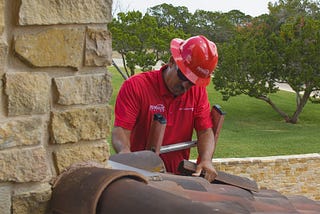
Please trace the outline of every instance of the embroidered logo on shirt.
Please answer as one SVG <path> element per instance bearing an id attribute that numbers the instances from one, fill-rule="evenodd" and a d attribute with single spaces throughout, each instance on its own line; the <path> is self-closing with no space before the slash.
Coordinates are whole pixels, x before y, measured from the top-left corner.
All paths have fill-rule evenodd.
<path id="1" fill-rule="evenodd" d="M 153 112 L 165 112 L 165 106 L 162 104 L 159 104 L 155 105 L 151 105 L 149 106 L 149 110 Z"/>
<path id="2" fill-rule="evenodd" d="M 192 107 L 188 107 L 190 108 L 179 108 L 180 111 L 194 111 L 194 108 Z"/>

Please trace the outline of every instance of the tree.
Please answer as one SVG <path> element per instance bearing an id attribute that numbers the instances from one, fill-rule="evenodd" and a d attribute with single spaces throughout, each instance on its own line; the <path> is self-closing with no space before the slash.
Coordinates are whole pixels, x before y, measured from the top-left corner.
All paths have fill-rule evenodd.
<path id="1" fill-rule="evenodd" d="M 191 31 L 193 35 L 203 35 L 207 37 L 209 39 L 216 42 L 216 43 L 223 42 L 225 41 L 228 36 L 226 38 L 225 35 L 229 35 L 233 28 L 232 24 L 227 21 L 229 20 L 224 19 L 223 15 L 219 12 L 215 12 L 200 10 L 196 10 L 192 17 L 190 21 L 190 26 L 192 26 L 193 27 L 189 30 Z"/>
<path id="2" fill-rule="evenodd" d="M 279 43 L 283 48 L 283 52 L 279 53 L 279 56 L 283 58 L 283 63 L 281 67 L 281 73 L 279 79 L 289 84 L 296 93 L 297 107 L 290 121 L 294 123 L 297 121 L 298 117 L 313 91 L 320 90 L 320 20 L 315 20 L 308 17 L 297 17 L 287 22 L 281 27 Z M 301 95 L 300 92 L 304 92 Z"/>
<path id="3" fill-rule="evenodd" d="M 118 13 L 117 17 L 109 24 L 109 28 L 113 36 L 112 44 L 114 50 L 120 53 L 127 76 L 131 76 L 135 74 L 136 66 L 139 66 L 143 71 L 150 70 L 156 63 L 159 60 L 168 61 L 170 42 L 175 37 L 185 38 L 187 36 L 183 31 L 176 29 L 172 26 L 160 27 L 157 22 L 156 18 L 151 16 L 148 14 L 142 15 L 142 13 L 138 11 L 130 11 L 126 13 Z M 130 75 L 128 70 L 128 69 L 130 70 Z"/>
<path id="4" fill-rule="evenodd" d="M 168 4 L 164 3 L 150 8 L 148 8 L 147 13 L 156 18 L 159 27 L 173 27 L 176 29 L 183 30 L 181 31 L 187 32 L 188 26 L 189 28 L 188 23 L 192 14 L 189 12 L 187 7 L 183 6 L 178 6 L 176 7 L 171 4 Z"/>
<path id="5" fill-rule="evenodd" d="M 201 10 L 196 10 L 194 14 L 192 15 L 188 24 L 189 28 L 188 27 L 188 32 L 192 35 L 203 35 L 213 41 L 217 44 L 227 42 L 233 37 L 236 32 L 237 28 L 244 26 L 251 22 L 252 17 L 243 13 L 238 10 L 233 10 L 226 13 L 217 12 Z"/>
<path id="6" fill-rule="evenodd" d="M 237 36 L 231 42 L 223 44 L 220 48 L 220 63 L 218 71 L 215 74 L 214 80 L 215 88 L 221 92 L 226 100 L 233 96 L 243 94 L 260 99 L 266 102 L 285 119 L 285 121 L 293 124 L 297 123 L 299 116 L 307 102 L 312 92 L 320 89 L 320 22 L 316 19 L 317 15 L 314 4 L 307 1 L 291 0 L 286 1 L 281 1 L 273 6 L 269 4 L 270 14 L 255 18 L 251 25 L 239 29 Z M 292 116 L 284 112 L 270 99 L 270 94 L 277 92 L 278 88 L 276 83 L 285 83 L 289 84 L 296 94 L 296 108 Z"/>
<path id="7" fill-rule="evenodd" d="M 109 28 L 112 33 L 114 39 L 112 40 L 113 49 L 120 53 L 122 58 L 125 70 L 128 76 L 130 76 L 134 74 L 136 65 L 140 66 L 144 68 L 148 67 L 155 59 L 155 55 L 151 52 L 148 51 L 150 46 L 153 42 L 154 34 L 153 28 L 157 28 L 157 24 L 155 19 L 148 15 L 142 16 L 142 13 L 138 11 L 131 11 L 127 13 L 118 13 L 117 18 L 114 18 L 112 22 L 109 24 Z M 127 67 L 130 69 L 130 75 L 129 74 Z"/>
<path id="8" fill-rule="evenodd" d="M 225 14 L 225 15 L 231 23 L 235 26 L 239 27 L 244 26 L 251 22 L 252 21 L 252 17 L 250 15 L 246 15 L 242 12 L 238 10 L 232 10 L 226 13 Z"/>

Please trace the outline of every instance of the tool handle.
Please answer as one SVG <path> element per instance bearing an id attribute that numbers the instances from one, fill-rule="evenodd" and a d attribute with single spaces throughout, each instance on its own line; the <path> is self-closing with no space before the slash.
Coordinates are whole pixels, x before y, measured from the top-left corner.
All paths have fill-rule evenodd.
<path id="1" fill-rule="evenodd" d="M 150 150 L 154 152 L 159 155 L 160 153 L 160 148 L 162 144 L 164 136 L 166 125 L 167 122 L 164 116 L 160 114 L 154 114 L 154 116 L 151 125 L 147 143 L 146 148 L 146 150 Z"/>
<path id="2" fill-rule="evenodd" d="M 178 144 L 173 144 L 162 146 L 161 146 L 160 150 L 160 154 L 166 153 L 174 151 L 177 151 L 190 148 L 193 147 L 195 147 L 197 145 L 197 141 L 185 141 L 187 142 L 176 143 Z"/>

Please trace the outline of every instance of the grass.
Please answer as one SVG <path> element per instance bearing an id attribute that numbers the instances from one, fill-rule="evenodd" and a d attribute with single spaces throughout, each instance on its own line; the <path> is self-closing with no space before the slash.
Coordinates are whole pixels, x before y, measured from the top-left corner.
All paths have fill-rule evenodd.
<path id="1" fill-rule="evenodd" d="M 290 124 L 285 122 L 269 105 L 262 101 L 243 95 L 231 98 L 227 101 L 222 101 L 222 96 L 214 88 L 211 83 L 207 88 L 209 97 L 211 104 L 219 104 L 225 112 L 227 112 L 214 157 L 218 158 L 237 157 L 253 157 L 266 156 L 285 155 L 315 153 L 320 153 L 320 104 L 312 104 L 310 101 L 305 107 L 299 118 L 298 124 Z M 295 94 L 288 92 L 281 91 L 271 96 L 273 101 L 286 112 L 292 114 L 295 108 Z M 116 71 L 114 67 L 109 67 L 109 71 L 112 73 L 113 95 L 110 101 L 110 105 L 114 107 L 115 98 L 123 81 L 121 75 Z M 196 158 L 196 149 L 192 149 L 191 158 Z M 112 142 L 109 137 L 108 142 Z"/>

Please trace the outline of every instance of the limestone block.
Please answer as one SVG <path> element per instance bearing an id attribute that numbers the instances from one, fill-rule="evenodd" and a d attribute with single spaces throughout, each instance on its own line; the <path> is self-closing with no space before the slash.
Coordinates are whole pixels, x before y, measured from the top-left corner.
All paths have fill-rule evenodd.
<path id="1" fill-rule="evenodd" d="M 316 153 L 317 154 L 309 154 L 286 156 L 281 156 L 265 157 L 253 158 L 252 165 L 246 165 L 251 158 L 243 158 L 237 159 L 237 165 L 233 166 L 234 159 L 214 159 L 214 163 L 219 163 L 222 169 L 235 175 L 238 170 L 237 168 L 243 168 L 250 174 L 239 174 L 242 176 L 255 180 L 262 189 L 275 189 L 286 195 L 295 195 L 300 194 L 315 200 L 319 200 L 320 196 L 320 185 L 317 178 L 320 176 L 320 171 L 316 169 L 320 168 L 320 154 Z M 250 170 L 247 170 L 249 166 Z"/>
<path id="2" fill-rule="evenodd" d="M 84 30 L 75 28 L 51 28 L 43 31 L 31 34 L 24 34 L 15 36 L 14 50 L 21 59 L 32 66 L 37 67 L 52 67 L 56 66 L 77 68 L 82 65 L 84 38 L 85 34 Z"/>
<path id="3" fill-rule="evenodd" d="M 0 95 L 0 103 L 2 106 L 0 108 L 0 114 L 1 116 L 6 115 L 5 109 L 3 107 L 3 102 L 4 104 L 3 99 L 4 95 L 3 97 L 4 92 L 3 94 L 4 90 L 4 84 L 2 79 L 0 77 L 0 90 L 2 93 Z"/>
<path id="4" fill-rule="evenodd" d="M 0 123 L 0 150 L 16 146 L 20 146 L 35 145 L 39 144 L 41 141 L 41 132 L 42 124 L 41 119 L 34 118 L 32 119 L 11 120 L 9 121 Z"/>
<path id="5" fill-rule="evenodd" d="M 5 4 L 5 0 L 0 0 L 0 35 L 2 35 L 4 31 L 5 21 L 4 16 L 5 12 L 4 10 Z"/>
<path id="6" fill-rule="evenodd" d="M 51 186 L 48 184 L 44 184 L 40 185 L 35 189 L 20 191 L 15 192 L 12 198 L 12 214 L 43 214 L 48 213 L 48 207 L 51 196 Z"/>
<path id="7" fill-rule="evenodd" d="M 53 143 L 61 144 L 68 143 L 73 143 L 77 142 L 81 140 L 98 140 L 106 138 L 110 131 L 111 110 L 109 106 L 105 106 L 92 108 L 94 107 L 79 109 L 73 109 L 63 112 L 53 112 L 51 122 L 51 131 L 52 135 Z"/>
<path id="8" fill-rule="evenodd" d="M 111 21 L 112 7 L 112 0 L 21 0 L 21 4 L 19 12 L 19 25 L 43 25 L 60 24 L 83 23 L 107 23 Z"/>
<path id="9" fill-rule="evenodd" d="M 5 92 L 8 97 L 8 115 L 11 116 L 24 115 L 37 114 L 41 114 L 45 113 L 49 111 L 50 103 L 49 104 L 50 96 L 50 89 L 51 81 L 48 75 L 43 73 L 34 73 L 19 72 L 15 73 L 7 73 L 6 75 Z"/>
<path id="10" fill-rule="evenodd" d="M 8 54 L 8 46 L 0 37 L 0 77 L 2 80 L 3 75 L 5 71 L 4 71 L 6 59 Z"/>
<path id="11" fill-rule="evenodd" d="M 85 61 L 85 65 L 88 66 L 104 66 L 111 65 L 112 57 L 112 46 L 111 33 L 105 28 L 88 28 L 86 32 L 86 42 Z"/>
<path id="12" fill-rule="evenodd" d="M 112 94 L 111 76 L 103 74 L 97 74 L 95 75 L 85 75 L 79 76 L 63 77 L 55 78 L 54 81 L 58 91 L 58 104 L 65 105 L 83 104 L 106 103 L 108 102 Z"/>
<path id="13" fill-rule="evenodd" d="M 76 163 L 80 163 L 84 162 L 91 161 L 99 163 L 106 164 L 106 161 L 109 157 L 109 151 L 107 142 L 104 140 L 102 143 L 98 144 L 90 143 L 92 144 L 83 145 L 79 146 L 75 146 L 68 148 L 60 149 L 56 151 L 53 153 L 55 165 L 58 170 L 58 174 L 59 174 L 66 168 Z"/>
<path id="14" fill-rule="evenodd" d="M 11 214 L 10 209 L 11 211 L 11 188 L 8 186 L 0 186 L 0 213 L 3 214 Z"/>
<path id="15" fill-rule="evenodd" d="M 45 181 L 51 178 L 51 172 L 48 166 L 46 155 L 46 149 L 39 147 L 29 149 L 17 149 L 0 151 L 0 182 L 26 182 Z"/>

